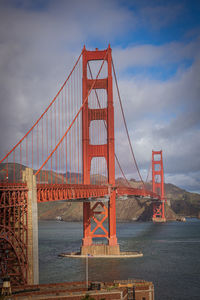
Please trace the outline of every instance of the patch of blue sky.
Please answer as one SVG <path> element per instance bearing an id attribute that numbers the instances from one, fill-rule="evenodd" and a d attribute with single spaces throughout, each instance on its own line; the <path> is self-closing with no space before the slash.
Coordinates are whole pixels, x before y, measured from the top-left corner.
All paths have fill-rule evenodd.
<path id="1" fill-rule="evenodd" d="M 153 80 L 166 81 L 174 77 L 179 69 L 181 68 L 182 71 L 190 68 L 193 62 L 194 61 L 189 59 L 183 61 L 179 63 L 164 64 L 160 64 L 152 66 L 132 66 L 124 70 L 119 72 L 119 76 L 123 79 L 133 77 L 140 77 L 147 78 Z"/>
<path id="2" fill-rule="evenodd" d="M 155 110 L 154 114 L 152 111 L 151 113 L 147 111 L 145 112 L 147 113 L 143 113 L 143 119 L 151 121 L 151 120 L 155 121 L 155 116 L 156 118 L 156 122 L 162 124 L 162 126 L 169 124 L 172 121 L 177 117 L 178 113 L 177 114 L 174 110 L 173 112 L 171 111 L 167 112 L 166 110 L 164 111 L 159 111 L 159 115 Z"/>
<path id="3" fill-rule="evenodd" d="M 145 44 L 159 45 L 162 43 L 157 39 L 156 35 L 154 40 L 152 37 L 152 33 L 149 33 L 147 29 L 145 28 L 141 29 L 141 28 L 136 29 L 138 30 L 133 31 L 127 30 L 129 31 L 125 34 L 119 35 L 113 39 L 112 43 L 113 47 L 120 47 L 123 49 L 127 48 L 127 45 L 132 46 L 142 45 Z"/>
<path id="4" fill-rule="evenodd" d="M 127 45 L 131 46 L 145 44 L 150 44 L 155 46 L 159 46 L 167 43 L 181 41 L 189 40 L 195 38 L 194 34 L 189 36 L 186 34 L 191 31 L 194 27 L 187 24 L 183 25 L 177 24 L 178 25 L 175 24 L 159 30 L 152 30 L 147 27 L 139 28 L 136 30 L 128 30 L 125 35 L 118 35 L 120 36 L 114 38 L 112 42 L 113 46 L 119 46 L 123 48 L 127 48 Z M 200 23 L 199 22 L 195 28 L 198 28 L 198 24 L 200 27 Z M 200 29 L 199 32 L 197 29 L 196 34 L 200 33 Z"/>
<path id="5" fill-rule="evenodd" d="M 177 0 L 171 1 L 140 1 L 138 2 L 134 1 L 119 1 L 122 5 L 126 2 L 126 7 L 132 12 L 134 21 L 134 15 L 138 19 L 137 23 L 132 30 L 128 30 L 126 34 L 123 39 L 118 41 L 121 46 L 124 47 L 134 41 L 135 44 L 148 43 L 155 45 L 160 45 L 172 41 L 179 41 L 184 40 L 187 35 L 185 34 L 189 31 L 200 26 L 200 1 L 182 0 L 183 1 Z M 162 24 L 162 18 L 159 14 L 153 16 L 154 9 L 158 9 L 161 8 L 161 12 L 166 20 Z M 150 7 L 152 9 L 151 13 L 145 17 L 141 12 L 144 7 L 147 11 Z M 166 8 L 166 16 L 164 13 Z"/>
<path id="6" fill-rule="evenodd" d="M 22 9 L 34 11 L 45 11 L 51 2 L 50 0 L 25 0 L 27 1 L 21 0 L 11 0 L 10 3 L 10 5 L 20 9 Z"/>

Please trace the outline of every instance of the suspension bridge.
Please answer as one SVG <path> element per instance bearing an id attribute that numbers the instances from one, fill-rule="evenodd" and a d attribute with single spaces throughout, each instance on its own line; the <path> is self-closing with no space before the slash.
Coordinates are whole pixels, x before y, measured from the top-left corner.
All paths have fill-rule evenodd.
<path id="1" fill-rule="evenodd" d="M 120 250 L 116 233 L 116 198 L 124 196 L 146 197 L 152 199 L 152 217 L 154 221 L 165 221 L 164 181 L 162 151 L 152 151 L 152 187 L 143 182 L 134 154 L 122 104 L 110 44 L 106 50 L 89 51 L 84 47 L 72 70 L 55 97 L 35 123 L 19 141 L 0 161 L 0 278 L 10 276 L 12 283 L 16 285 L 34 284 L 38 282 L 37 209 L 37 203 L 42 202 L 64 200 L 83 202 L 83 234 L 81 250 L 82 255 L 93 254 L 96 239 L 103 238 L 108 242 L 99 250 L 107 254 L 118 254 Z M 131 165 L 131 172 L 136 180 L 132 183 L 127 179 L 125 169 Z M 120 157 L 120 153 L 125 153 L 124 157 Z M 118 181 L 119 176 L 124 180 Z"/>

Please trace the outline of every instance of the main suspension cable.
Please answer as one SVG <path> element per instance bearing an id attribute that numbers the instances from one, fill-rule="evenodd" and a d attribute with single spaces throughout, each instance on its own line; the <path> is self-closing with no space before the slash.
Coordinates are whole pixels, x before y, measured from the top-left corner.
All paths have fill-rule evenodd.
<path id="1" fill-rule="evenodd" d="M 52 105 L 55 101 L 63 89 L 67 82 L 71 76 L 77 65 L 82 55 L 84 49 L 83 49 L 76 62 L 69 75 L 63 84 L 58 92 L 54 98 L 42 114 L 30 129 L 20 140 L 0 161 L 1 164 L 15 149 L 16 149 L 18 145 L 22 143 L 22 142 L 29 134 L 35 127 L 47 112 Z"/>
<path id="2" fill-rule="evenodd" d="M 98 73 L 91 87 L 80 108 L 74 118 L 70 125 L 63 136 L 62 137 L 53 150 L 45 161 L 37 171 L 35 174 L 37 176 L 38 174 L 46 164 L 52 156 L 54 153 L 58 148 L 72 127 L 79 115 L 83 108 L 85 104 L 88 100 L 88 98 L 91 92 L 94 87 L 97 80 L 102 69 L 107 55 L 107 50 L 102 63 Z"/>
<path id="3" fill-rule="evenodd" d="M 124 178 L 126 182 L 129 186 L 131 186 L 130 183 L 126 177 L 124 173 L 118 158 L 116 153 L 115 152 L 115 157 L 119 168 L 122 174 L 122 175 Z M 100 109 L 101 107 L 101 106 L 98 95 L 96 90 L 95 88 L 95 93 L 99 107 Z M 88 66 L 91 77 L 93 80 L 93 77 L 90 66 L 90 65 L 88 61 Z M 105 119 L 104 122 L 103 121 L 106 131 L 107 129 L 107 125 Z"/>
<path id="4" fill-rule="evenodd" d="M 147 175 L 145 183 L 147 183 L 150 175 L 151 167 L 151 162 L 150 162 Z"/>
<path id="5" fill-rule="evenodd" d="M 143 185 L 143 188 L 145 188 L 145 186 L 139 170 L 136 160 L 133 150 L 129 134 L 126 121 L 124 112 L 123 108 L 120 94 L 118 85 L 117 80 L 114 64 L 112 59 L 113 74 L 114 73 L 115 82 L 117 90 L 119 101 L 122 114 L 125 127 L 128 139 L 128 140 L 130 147 L 133 159 L 135 163 L 136 168 L 138 172 L 140 179 Z"/>

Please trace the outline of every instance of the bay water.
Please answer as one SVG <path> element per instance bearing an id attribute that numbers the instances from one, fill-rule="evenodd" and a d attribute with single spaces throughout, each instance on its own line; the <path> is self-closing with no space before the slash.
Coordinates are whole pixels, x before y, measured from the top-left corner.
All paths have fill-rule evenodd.
<path id="1" fill-rule="evenodd" d="M 186 222 L 170 222 L 159 224 L 148 222 L 117 223 L 117 236 L 121 251 L 140 251 L 145 255 L 140 258 L 89 258 L 89 280 L 94 281 L 105 281 L 122 280 L 131 278 L 148 280 L 153 282 L 155 290 L 155 300 L 183 300 L 187 299 L 194 300 L 200 299 L 200 220 L 188 218 Z M 79 251 L 82 237 L 82 222 L 39 221 L 39 261 L 40 283 L 50 283 L 70 281 L 85 281 L 85 272 L 86 262 L 84 258 L 73 258 L 59 257 L 58 255 L 64 252 Z"/>

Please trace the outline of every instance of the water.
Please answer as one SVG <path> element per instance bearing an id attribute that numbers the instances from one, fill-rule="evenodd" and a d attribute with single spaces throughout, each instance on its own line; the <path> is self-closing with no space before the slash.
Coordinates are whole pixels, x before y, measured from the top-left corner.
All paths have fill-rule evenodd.
<path id="1" fill-rule="evenodd" d="M 117 279 L 122 279 L 135 278 L 148 280 L 154 282 L 156 300 L 182 300 L 186 299 L 195 300 L 200 299 L 200 220 L 194 219 L 188 219 L 186 223 L 178 222 L 174 222 L 162 224 L 154 224 L 150 222 L 142 223 L 117 223 L 117 235 L 121 251 L 128 251 L 137 250 L 143 252 L 144 257 L 140 258 L 114 259 L 105 259 L 89 258 L 89 280 L 110 281 Z M 59 253 L 79 250 L 82 236 L 82 223 L 70 222 L 42 221 L 39 224 L 39 242 L 40 276 L 40 283 L 44 283 L 70 281 L 85 281 L 85 259 L 75 258 L 76 259 L 58 257 Z"/>

